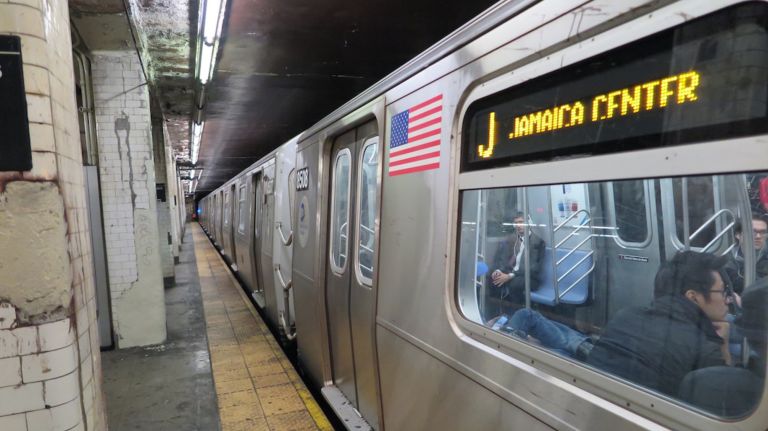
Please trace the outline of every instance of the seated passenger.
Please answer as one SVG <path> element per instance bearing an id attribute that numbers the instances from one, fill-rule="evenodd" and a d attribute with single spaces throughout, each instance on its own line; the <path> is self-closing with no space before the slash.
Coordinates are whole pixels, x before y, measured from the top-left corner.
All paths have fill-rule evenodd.
<path id="1" fill-rule="evenodd" d="M 677 395 L 681 381 L 691 371 L 706 367 L 727 365 L 731 363 L 728 347 L 728 324 L 726 320 L 730 298 L 719 272 L 727 258 L 705 253 L 685 251 L 677 254 L 657 272 L 654 291 L 654 301 L 650 307 L 633 307 L 622 310 L 610 321 L 589 355 L 587 362 L 591 365 L 636 383 L 672 396 Z"/>
<path id="2" fill-rule="evenodd" d="M 530 278 L 532 286 L 538 286 L 540 268 L 545 250 L 545 242 L 529 229 L 528 238 L 524 238 L 525 230 L 525 215 L 521 212 L 517 212 L 513 221 L 515 228 L 515 232 L 499 244 L 491 264 L 492 272 L 489 280 L 492 286 L 500 289 L 500 298 L 507 298 L 511 302 L 519 307 L 525 304 L 525 249 L 530 243 L 529 258 L 529 264 Z M 513 310 L 506 310 L 509 315 Z"/>
<path id="3" fill-rule="evenodd" d="M 732 342 L 736 335 L 738 344 L 743 341 L 743 335 L 747 338 L 750 352 L 746 369 L 737 367 L 710 367 L 691 372 L 684 379 L 680 389 L 680 398 L 692 404 L 718 415 L 729 417 L 740 417 L 750 412 L 759 400 L 763 389 L 766 366 L 766 334 L 768 330 L 768 315 L 766 311 L 768 304 L 768 278 L 764 278 L 756 284 L 745 289 L 742 300 L 743 312 L 732 327 L 730 336 Z"/>
<path id="4" fill-rule="evenodd" d="M 751 348 L 756 354 L 750 358 L 750 362 L 747 367 L 761 377 L 765 378 L 766 368 L 766 358 L 768 345 L 768 311 L 768 278 L 764 278 L 746 289 L 742 301 L 743 307 L 741 316 L 737 323 L 747 339 Z"/>
<path id="5" fill-rule="evenodd" d="M 506 326 L 514 334 L 524 339 L 530 336 L 536 339 L 545 347 L 562 350 L 580 360 L 585 360 L 593 346 L 592 340 L 584 334 L 561 323 L 548 319 L 538 312 L 525 307 L 515 312 Z"/>
<path id="6" fill-rule="evenodd" d="M 768 248 L 766 248 L 765 240 L 768 233 L 768 220 L 763 216 L 753 212 L 751 223 L 752 230 L 756 273 L 756 280 L 768 276 Z M 743 226 L 739 220 L 734 227 L 734 232 L 738 245 L 732 250 L 731 258 L 725 268 L 733 284 L 734 289 L 736 293 L 741 294 L 744 287 L 744 275 L 745 277 L 744 264 L 745 243 L 743 240 Z"/>

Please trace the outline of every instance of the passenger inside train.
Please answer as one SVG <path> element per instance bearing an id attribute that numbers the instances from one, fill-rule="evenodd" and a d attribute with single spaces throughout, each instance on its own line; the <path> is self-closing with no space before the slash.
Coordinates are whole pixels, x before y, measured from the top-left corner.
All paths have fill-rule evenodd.
<path id="1" fill-rule="evenodd" d="M 755 254 L 755 270 L 757 279 L 768 276 L 768 250 L 765 246 L 765 239 L 768 234 L 768 217 L 752 211 L 751 218 L 751 224 L 753 236 L 752 244 Z M 735 292 L 741 295 L 744 289 L 745 269 L 744 248 L 748 246 L 743 239 L 743 226 L 739 220 L 734 227 L 734 234 L 738 244 L 731 252 L 730 260 L 726 267 L 727 272 L 733 283 Z"/>
<path id="2" fill-rule="evenodd" d="M 745 415 L 758 403 L 763 386 L 761 367 L 766 359 L 766 329 L 764 316 L 768 298 L 755 292 L 766 290 L 760 272 L 740 271 L 744 313 L 743 317 L 729 272 L 736 256 L 757 266 L 765 251 L 762 219 L 755 215 L 753 242 L 743 241 L 737 222 L 752 215 L 746 175 L 736 174 L 470 190 L 462 191 L 458 286 L 458 305 L 466 318 L 516 339 L 521 339 L 566 359 L 575 360 L 639 386 L 679 400 L 709 412 L 730 418 Z M 720 382 L 718 391 L 711 382 Z M 485 256 L 493 256 L 488 265 Z"/>
<path id="3" fill-rule="evenodd" d="M 650 307 L 631 307 L 623 309 L 607 324 L 589 357 L 587 362 L 591 365 L 669 395 L 677 394 L 680 384 L 687 373 L 701 368 L 732 364 L 729 346 L 729 324 L 726 317 L 732 296 L 721 277 L 721 270 L 727 259 L 708 253 L 700 253 L 693 251 L 682 251 L 657 271 L 654 293 L 654 301 Z"/>
<path id="4" fill-rule="evenodd" d="M 505 299 L 513 308 L 506 309 L 506 313 L 511 315 L 514 310 L 523 307 L 525 303 L 525 277 L 528 272 L 532 283 L 538 283 L 541 263 L 543 259 L 544 247 L 544 241 L 530 229 L 525 235 L 525 216 L 523 212 L 517 210 L 512 223 L 514 228 L 514 232 L 499 244 L 492 262 L 493 271 L 490 275 L 490 284 L 499 290 L 500 304 Z M 529 251 L 525 253 L 525 247 L 529 247 Z"/>

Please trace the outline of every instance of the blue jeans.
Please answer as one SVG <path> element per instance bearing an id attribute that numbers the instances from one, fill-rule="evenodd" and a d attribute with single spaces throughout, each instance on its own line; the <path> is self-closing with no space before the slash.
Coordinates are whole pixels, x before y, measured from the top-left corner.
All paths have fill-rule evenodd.
<path id="1" fill-rule="evenodd" d="M 513 329 L 516 335 L 526 339 L 529 335 L 535 338 L 544 346 L 553 349 L 559 349 L 564 351 L 573 356 L 577 356 L 579 346 L 585 341 L 589 340 L 589 337 L 563 324 L 548 319 L 538 312 L 525 308 L 515 312 L 511 318 L 507 326 Z"/>

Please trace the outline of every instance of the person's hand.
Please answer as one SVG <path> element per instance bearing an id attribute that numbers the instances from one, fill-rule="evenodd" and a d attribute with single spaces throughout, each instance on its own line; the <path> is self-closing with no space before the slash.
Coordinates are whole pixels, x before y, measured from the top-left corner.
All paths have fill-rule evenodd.
<path id="1" fill-rule="evenodd" d="M 730 352 L 729 345 L 729 341 L 730 323 L 726 321 L 717 321 L 712 323 L 715 329 L 717 334 L 722 338 L 723 342 L 721 346 L 721 351 L 723 359 L 726 365 L 732 365 L 733 361 Z"/>
<path id="2" fill-rule="evenodd" d="M 712 323 L 715 329 L 717 334 L 723 339 L 723 344 L 728 346 L 729 342 L 730 323 L 726 321 L 717 321 Z"/>
<path id="3" fill-rule="evenodd" d="M 736 305 L 739 309 L 740 308 L 742 307 L 742 303 L 741 296 L 738 294 L 734 292 L 732 292 L 731 295 L 732 300 Z"/>
<path id="4" fill-rule="evenodd" d="M 499 270 L 493 271 L 492 278 L 493 285 L 498 287 L 502 285 L 508 281 L 512 278 L 509 274 L 504 273 Z"/>

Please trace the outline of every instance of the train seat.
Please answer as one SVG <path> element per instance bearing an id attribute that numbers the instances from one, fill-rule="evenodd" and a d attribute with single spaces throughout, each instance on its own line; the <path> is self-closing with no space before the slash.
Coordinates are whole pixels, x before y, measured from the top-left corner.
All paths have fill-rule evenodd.
<path id="1" fill-rule="evenodd" d="M 592 269 L 593 256 L 587 257 L 583 262 L 579 263 L 590 251 L 576 250 L 557 267 L 557 275 L 555 276 L 553 269 L 553 256 L 552 249 L 547 247 L 541 265 L 541 278 L 538 289 L 531 292 L 531 301 L 551 306 L 556 305 L 555 296 L 555 280 L 564 274 L 575 265 L 578 266 L 561 280 L 559 284 L 560 291 L 564 290 L 577 280 L 582 279 L 561 298 L 560 302 L 565 304 L 580 305 L 585 303 L 589 299 L 590 287 L 590 276 L 583 276 Z M 566 249 L 556 249 L 557 261 L 572 250 Z"/>

